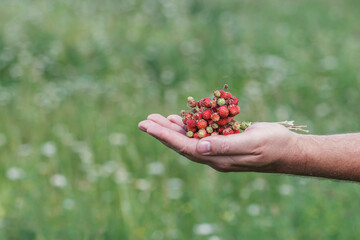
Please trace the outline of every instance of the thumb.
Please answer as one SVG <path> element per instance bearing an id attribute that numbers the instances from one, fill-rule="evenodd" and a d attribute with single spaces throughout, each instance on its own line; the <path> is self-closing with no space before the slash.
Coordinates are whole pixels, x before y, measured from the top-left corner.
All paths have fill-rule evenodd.
<path id="1" fill-rule="evenodd" d="M 256 146 L 256 141 L 246 133 L 244 133 L 225 136 L 211 136 L 200 140 L 197 144 L 196 148 L 199 153 L 203 155 L 233 155 L 250 154 Z"/>

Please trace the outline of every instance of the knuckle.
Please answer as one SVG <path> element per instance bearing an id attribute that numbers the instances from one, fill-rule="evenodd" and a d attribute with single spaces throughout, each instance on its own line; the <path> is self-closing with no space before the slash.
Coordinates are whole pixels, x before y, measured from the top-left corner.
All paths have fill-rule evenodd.
<path id="1" fill-rule="evenodd" d="M 178 153 L 182 155 L 188 155 L 189 151 L 189 145 L 187 144 L 177 150 Z"/>
<path id="2" fill-rule="evenodd" d="M 167 118 L 170 120 L 171 119 L 176 119 L 177 117 L 178 116 L 173 114 L 171 116 L 170 114 Z"/>
<path id="3" fill-rule="evenodd" d="M 157 114 L 151 114 L 146 118 L 149 120 L 153 120 L 159 117 L 161 115 Z"/>
<path id="4" fill-rule="evenodd" d="M 230 148 L 228 142 L 226 141 L 222 141 L 219 145 L 218 153 L 220 154 L 224 154 L 229 152 Z"/>

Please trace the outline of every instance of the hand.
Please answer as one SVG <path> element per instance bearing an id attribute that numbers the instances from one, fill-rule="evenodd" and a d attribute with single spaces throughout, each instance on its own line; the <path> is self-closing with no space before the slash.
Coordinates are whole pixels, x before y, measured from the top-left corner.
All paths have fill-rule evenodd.
<path id="1" fill-rule="evenodd" d="M 138 127 L 143 131 L 158 139 L 165 145 L 171 148 L 180 154 L 195 162 L 206 164 L 215 169 L 222 172 L 241 171 L 270 172 L 282 172 L 283 166 L 289 166 L 285 162 L 289 160 L 294 148 L 296 148 L 297 134 L 290 131 L 282 125 L 275 123 L 256 123 L 247 128 L 243 133 L 224 136 L 211 136 L 201 139 L 188 138 L 186 135 L 185 127 L 180 116 L 176 115 L 171 115 L 166 118 L 159 114 L 150 114 L 147 119 L 139 123 Z"/>

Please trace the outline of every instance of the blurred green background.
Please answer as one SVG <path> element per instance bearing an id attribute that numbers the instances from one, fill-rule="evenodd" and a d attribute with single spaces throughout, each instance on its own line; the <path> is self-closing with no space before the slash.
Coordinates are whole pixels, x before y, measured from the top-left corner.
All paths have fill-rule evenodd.
<path id="1" fill-rule="evenodd" d="M 360 131 L 360 97 L 360 5 L 359 1 L 311 0 L 293 1 L 207 0 L 47 1 L 3 0 L 0 6 L 0 239 L 160 239 L 355 239 L 359 237 L 360 207 L 358 201 L 360 194 L 358 184 L 319 179 L 252 173 L 219 173 L 208 167 L 191 162 L 173 152 L 137 129 L 137 123 L 154 111 L 165 115 L 179 112 L 185 105 L 188 94 L 198 99 L 229 83 L 232 94 L 239 97 L 242 111 L 237 120 L 264 121 L 296 120 L 298 124 L 307 124 L 313 134 L 328 134 Z"/>

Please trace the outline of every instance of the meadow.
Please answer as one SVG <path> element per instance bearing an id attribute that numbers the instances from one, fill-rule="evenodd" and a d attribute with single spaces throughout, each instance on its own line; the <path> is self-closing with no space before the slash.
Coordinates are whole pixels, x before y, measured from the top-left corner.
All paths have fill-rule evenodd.
<path id="1" fill-rule="evenodd" d="M 204 97 L 228 83 L 233 94 L 239 97 L 241 110 L 237 120 L 260 121 L 296 120 L 297 124 L 307 124 L 312 134 L 331 134 L 360 131 L 360 30 L 360 2 L 327 0 L 275 1 L 225 0 L 121 0 L 87 1 L 3 0 L 0 7 L 0 239 L 42 240 L 57 239 L 77 240 L 148 239 L 152 240 L 171 239 L 221 240 L 236 239 L 357 239 L 360 234 L 359 184 L 350 182 L 272 174 L 248 173 L 220 173 L 206 166 L 190 162 L 137 129 L 137 124 L 151 113 L 178 114 L 185 105 L 187 96 Z"/>

